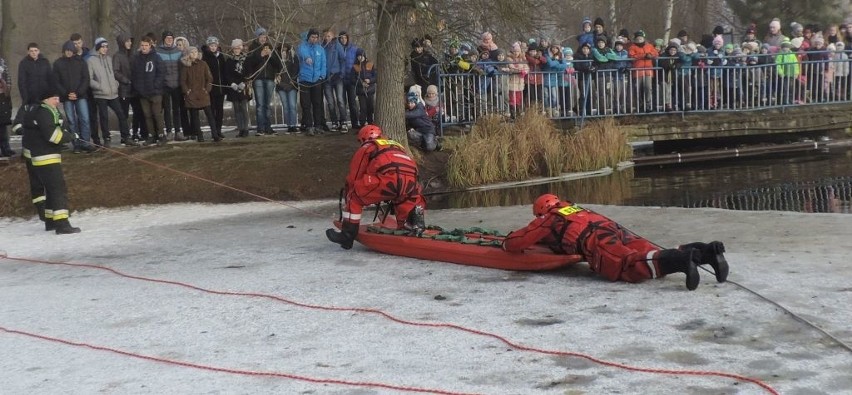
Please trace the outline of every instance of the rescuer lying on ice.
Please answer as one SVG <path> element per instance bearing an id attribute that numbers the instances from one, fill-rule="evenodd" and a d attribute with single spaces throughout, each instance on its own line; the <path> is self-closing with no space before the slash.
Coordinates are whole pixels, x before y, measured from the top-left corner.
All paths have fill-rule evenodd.
<path id="1" fill-rule="evenodd" d="M 397 142 L 383 137 L 381 129 L 374 125 L 368 125 L 359 130 L 358 137 L 361 146 L 354 155 L 350 163 L 350 170 L 346 178 L 345 199 L 341 230 L 327 229 L 326 234 L 329 240 L 340 245 L 345 249 L 350 249 L 358 233 L 363 207 L 389 200 L 393 205 L 399 229 L 408 229 L 416 233 L 421 233 L 425 227 L 425 203 L 417 179 L 418 172 L 416 163 L 410 157 L 403 146 Z"/>
<path id="2" fill-rule="evenodd" d="M 502 249 L 512 252 L 520 252 L 537 243 L 548 245 L 554 252 L 568 254 L 581 254 L 588 263 L 591 269 L 611 281 L 621 280 L 629 282 L 640 282 L 650 278 L 659 278 L 668 274 L 680 272 L 686 274 L 686 288 L 694 291 L 700 280 L 697 266 L 707 264 L 713 267 L 717 282 L 726 282 L 729 268 L 724 255 L 724 245 L 720 242 L 685 244 L 676 249 L 663 249 L 628 230 L 608 218 L 575 205 L 569 201 L 561 201 L 557 195 L 545 194 L 535 200 L 532 213 L 537 217 L 525 227 L 512 232 L 504 240 Z"/>

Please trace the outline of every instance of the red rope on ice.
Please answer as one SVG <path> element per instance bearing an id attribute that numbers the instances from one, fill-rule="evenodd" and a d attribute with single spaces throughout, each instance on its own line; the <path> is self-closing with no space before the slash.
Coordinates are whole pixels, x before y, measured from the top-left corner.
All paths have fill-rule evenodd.
<path id="1" fill-rule="evenodd" d="M 304 308 L 327 311 L 335 311 L 352 312 L 378 315 L 391 321 L 406 325 L 421 327 L 454 329 L 476 335 L 495 339 L 514 349 L 547 355 L 576 357 L 585 359 L 601 365 L 637 372 L 656 374 L 723 377 L 754 384 L 774 395 L 780 394 L 768 384 L 758 379 L 732 373 L 717 371 L 683 370 L 638 367 L 616 362 L 611 362 L 578 352 L 551 350 L 523 345 L 512 341 L 500 335 L 455 324 L 412 321 L 396 317 L 379 309 L 369 308 L 327 306 L 310 304 L 295 301 L 273 295 L 258 293 L 212 290 L 177 281 L 157 279 L 126 274 L 105 266 L 90 264 L 80 264 L 0 255 L 0 259 L 4 258 L 23 262 L 87 268 L 107 271 L 121 277 L 148 282 L 174 285 L 216 295 L 244 296 L 268 299 Z"/>
<path id="2" fill-rule="evenodd" d="M 157 357 L 120 350 L 114 348 L 73 341 L 7 328 L 0 326 L 0 331 L 63 344 L 77 347 L 109 352 L 132 358 L 203 370 L 241 375 L 283 378 L 322 384 L 331 384 L 351 386 L 389 389 L 409 392 L 443 394 L 448 395 L 470 395 L 471 393 L 456 392 L 436 389 L 401 386 L 377 382 L 365 382 L 334 379 L 323 379 L 306 376 L 278 372 L 256 371 L 219 367 Z"/>

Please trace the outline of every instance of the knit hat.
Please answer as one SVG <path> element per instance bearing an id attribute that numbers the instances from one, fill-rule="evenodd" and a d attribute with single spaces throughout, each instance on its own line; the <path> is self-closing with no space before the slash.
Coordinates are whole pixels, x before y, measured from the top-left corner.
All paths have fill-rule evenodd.
<path id="1" fill-rule="evenodd" d="M 356 57 L 359 56 L 364 56 L 366 59 L 366 54 L 364 49 L 359 47 L 359 48 L 356 49 Z"/>
<path id="2" fill-rule="evenodd" d="M 39 97 L 39 100 L 42 101 L 52 97 L 57 97 L 61 96 L 57 89 L 49 84 L 48 85 L 47 89 L 44 90 Z"/>
<path id="3" fill-rule="evenodd" d="M 669 43 L 678 46 L 682 45 L 682 43 L 680 39 L 678 38 L 673 38 L 669 40 Z"/>
<path id="4" fill-rule="evenodd" d="M 783 48 L 790 48 L 792 45 L 792 41 L 788 38 L 786 37 L 785 36 L 780 44 L 780 46 Z"/>
<path id="5" fill-rule="evenodd" d="M 685 53 L 689 54 L 697 52 L 697 47 L 695 43 L 691 42 L 686 45 L 685 50 L 684 48 Z"/>
<path id="6" fill-rule="evenodd" d="M 644 31 L 643 30 L 639 30 L 634 33 L 634 38 L 637 37 L 646 37 L 646 35 Z"/>
<path id="7" fill-rule="evenodd" d="M 715 46 L 722 46 L 724 43 L 724 39 L 721 37 L 723 36 L 717 36 L 713 38 L 712 43 Z"/>
<path id="8" fill-rule="evenodd" d="M 231 48 L 241 46 L 244 44 L 243 40 L 239 39 L 240 38 L 236 38 L 234 39 L 233 39 L 230 46 Z"/>
<path id="9" fill-rule="evenodd" d="M 816 45 L 819 44 L 821 45 L 825 43 L 825 42 L 822 36 L 817 36 L 812 39 L 812 44 Z"/>
<path id="10" fill-rule="evenodd" d="M 624 28 L 619 31 L 618 35 L 623 37 L 627 37 L 629 36 L 629 32 L 628 29 Z"/>
<path id="11" fill-rule="evenodd" d="M 95 39 L 95 42 L 94 47 L 95 51 L 98 51 L 103 45 L 107 45 L 108 44 L 107 40 L 103 37 L 99 37 Z"/>
<path id="12" fill-rule="evenodd" d="M 208 46 L 214 44 L 219 45 L 219 41 L 217 37 L 213 36 L 209 36 L 206 40 L 206 43 Z"/>
<path id="13" fill-rule="evenodd" d="M 796 37 L 795 39 L 789 40 L 792 46 L 792 47 L 797 49 L 800 48 L 804 40 L 804 38 L 802 37 Z M 782 45 L 783 47 L 783 43 L 782 41 Z"/>
<path id="14" fill-rule="evenodd" d="M 656 39 L 655 38 L 654 45 L 658 47 L 662 47 L 664 44 L 664 40 L 660 38 Z"/>
<path id="15" fill-rule="evenodd" d="M 172 31 L 167 30 L 162 32 L 162 40 L 165 40 L 165 38 L 171 36 L 171 37 L 175 37 L 175 36 Z"/>
<path id="16" fill-rule="evenodd" d="M 567 46 L 562 48 L 562 52 L 564 56 L 572 56 L 573 54 L 573 50 L 569 47 Z"/>
<path id="17" fill-rule="evenodd" d="M 70 41 L 67 41 L 63 44 L 62 49 L 63 52 L 66 51 L 76 52 L 76 48 L 74 42 L 69 40 Z"/>
<path id="18" fill-rule="evenodd" d="M 791 28 L 794 33 L 798 32 L 799 33 L 803 32 L 804 31 L 804 27 L 800 23 L 794 22 L 793 21 L 790 25 Z M 779 29 L 780 27 L 780 22 L 779 24 Z"/>
<path id="19" fill-rule="evenodd" d="M 732 51 L 734 48 L 733 44 L 729 43 L 725 45 L 724 45 L 723 49 L 727 52 L 728 51 Z"/>
<path id="20" fill-rule="evenodd" d="M 704 46 L 699 44 L 696 47 L 697 52 L 702 54 L 706 54 L 707 50 Z M 689 43 L 692 44 L 694 43 Z"/>
<path id="21" fill-rule="evenodd" d="M 719 25 L 715 26 L 712 32 L 713 35 L 720 35 L 724 33 L 724 28 L 721 26 L 717 26 Z"/>
<path id="22" fill-rule="evenodd" d="M 267 30 L 266 29 L 262 27 L 258 27 L 254 32 L 256 37 L 258 37 L 262 35 L 266 35 L 267 34 Z"/>
<path id="23" fill-rule="evenodd" d="M 590 17 L 584 17 L 582 21 L 581 26 L 585 25 L 586 24 L 592 25 L 592 22 Z"/>
<path id="24" fill-rule="evenodd" d="M 416 93 L 414 92 L 409 91 L 406 96 L 407 102 L 411 103 L 415 103 L 419 102 L 419 99 Z"/>
<path id="25" fill-rule="evenodd" d="M 780 19 L 776 18 L 775 18 L 769 23 L 770 28 L 773 28 L 780 29 Z"/>
<path id="26" fill-rule="evenodd" d="M 603 21 L 602 18 L 598 17 L 594 20 L 594 25 L 597 26 L 605 26 Z"/>

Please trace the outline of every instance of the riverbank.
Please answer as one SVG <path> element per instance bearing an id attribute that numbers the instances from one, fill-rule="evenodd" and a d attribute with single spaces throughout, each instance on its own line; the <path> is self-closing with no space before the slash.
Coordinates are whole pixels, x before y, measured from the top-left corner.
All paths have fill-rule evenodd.
<path id="1" fill-rule="evenodd" d="M 315 137 L 300 135 L 284 135 L 273 137 L 230 138 L 220 143 L 171 143 L 163 147 L 109 149 L 90 154 L 63 153 L 63 163 L 72 211 L 142 205 L 188 202 L 203 203 L 230 203 L 258 201 L 264 198 L 275 200 L 306 200 L 336 198 L 348 171 L 349 160 L 358 146 L 355 135 L 334 133 Z M 0 217 L 27 217 L 33 215 L 25 166 L 16 158 L 6 166 L 0 166 Z M 437 152 L 420 156 L 421 180 L 428 183 L 433 191 L 442 190 L 447 153 Z M 214 184 L 221 183 L 234 189 Z"/>

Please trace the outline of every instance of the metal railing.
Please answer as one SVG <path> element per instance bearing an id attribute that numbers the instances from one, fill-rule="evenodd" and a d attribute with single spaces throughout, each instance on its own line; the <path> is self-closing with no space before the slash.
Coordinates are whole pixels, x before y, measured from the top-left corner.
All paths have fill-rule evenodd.
<path id="1" fill-rule="evenodd" d="M 473 124 L 480 117 L 491 114 L 515 117 L 526 111 L 538 111 L 553 119 L 583 119 L 596 117 L 650 114 L 755 110 L 793 106 L 850 102 L 852 59 L 801 60 L 802 54 L 795 53 L 798 62 L 775 64 L 776 55 L 743 56 L 741 61 L 728 57 L 724 64 L 708 65 L 704 61 L 683 67 L 665 67 L 667 60 L 676 58 L 659 57 L 654 63 L 658 66 L 646 68 L 604 68 L 610 65 L 577 60 L 564 72 L 536 71 L 524 75 L 524 88 L 519 104 L 511 99 L 519 94 L 509 90 L 510 79 L 519 76 L 498 72 L 506 63 L 489 62 L 464 73 L 438 73 L 441 108 L 434 120 L 441 131 L 444 126 Z M 595 66 L 591 72 L 579 71 L 582 62 Z M 833 52 L 807 52 L 812 56 Z M 630 58 L 616 62 L 632 63 Z"/>

